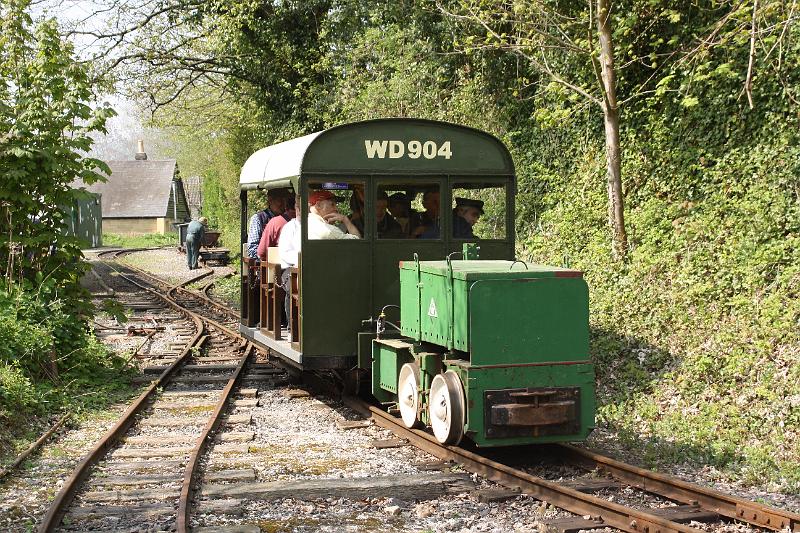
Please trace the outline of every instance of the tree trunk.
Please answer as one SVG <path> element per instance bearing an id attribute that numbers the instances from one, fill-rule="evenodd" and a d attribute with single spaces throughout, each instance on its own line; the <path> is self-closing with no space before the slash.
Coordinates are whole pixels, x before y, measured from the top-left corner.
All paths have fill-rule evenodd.
<path id="1" fill-rule="evenodd" d="M 607 189 L 609 204 L 609 223 L 613 233 L 613 244 L 612 249 L 616 259 L 624 259 L 627 249 L 627 238 L 624 222 L 624 206 L 621 179 L 621 155 L 619 125 L 619 112 L 616 95 L 616 79 L 614 67 L 614 54 L 610 21 L 609 0 L 597 0 L 597 21 L 600 49 L 600 59 L 604 97 L 603 103 L 607 164 Z"/>

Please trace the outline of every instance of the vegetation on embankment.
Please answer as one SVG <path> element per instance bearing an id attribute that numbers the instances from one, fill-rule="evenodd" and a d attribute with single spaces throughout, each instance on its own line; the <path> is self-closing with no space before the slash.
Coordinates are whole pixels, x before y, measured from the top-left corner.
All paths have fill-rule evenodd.
<path id="1" fill-rule="evenodd" d="M 732 477 L 788 491 L 800 490 L 800 303 L 799 211 L 800 195 L 800 35 L 795 4 L 780 1 L 680 3 L 658 0 L 614 2 L 608 19 L 613 37 L 628 250 L 625 258 L 612 257 L 606 188 L 607 86 L 599 78 L 601 53 L 594 2 L 565 4 L 459 0 L 387 3 L 318 0 L 220 12 L 213 8 L 170 13 L 170 20 L 149 25 L 158 68 L 135 77 L 152 100 L 172 103 L 160 109 L 160 124 L 172 128 L 182 171 L 204 176 L 205 215 L 223 231 L 226 246 L 238 248 L 238 171 L 247 156 L 258 148 L 347 121 L 388 116 L 414 116 L 462 123 L 495 133 L 511 147 L 519 175 L 517 230 L 520 255 L 551 264 L 567 261 L 585 271 L 591 288 L 592 355 L 599 365 L 600 424 L 655 463 L 713 464 Z M 173 51 L 159 52 L 161 24 L 174 24 L 175 17 L 191 25 L 204 47 L 177 57 L 210 56 L 209 84 L 159 84 L 167 70 L 177 79 L 196 80 L 196 71 L 185 71 Z"/>
<path id="2" fill-rule="evenodd" d="M 63 233 L 74 201 L 82 195 L 71 187 L 72 180 L 83 178 L 88 184 L 101 178 L 97 169 L 107 169 L 103 163 L 84 156 L 91 145 L 90 132 L 103 131 L 106 118 L 114 113 L 104 105 L 88 106 L 94 101 L 93 84 L 86 66 L 76 63 L 71 46 L 61 37 L 54 21 L 44 21 L 34 27 L 25 1 L 16 0 L 0 5 L 0 197 L 0 403 L 0 454 L 6 454 L 16 438 L 33 440 L 51 415 L 93 409 L 115 400 L 115 394 L 125 388 L 121 359 L 105 350 L 90 333 L 89 322 L 94 311 L 85 292 L 78 283 L 87 267 L 82 261 L 78 240 Z"/>
<path id="3" fill-rule="evenodd" d="M 101 408 L 119 399 L 130 392 L 129 372 L 120 356 L 109 351 L 87 329 L 86 318 L 91 309 L 77 301 L 59 297 L 53 283 L 44 281 L 38 290 L 24 290 L 17 286 L 0 290 L 0 458 L 16 447 L 36 438 L 52 415 L 69 412 L 76 415 Z"/>

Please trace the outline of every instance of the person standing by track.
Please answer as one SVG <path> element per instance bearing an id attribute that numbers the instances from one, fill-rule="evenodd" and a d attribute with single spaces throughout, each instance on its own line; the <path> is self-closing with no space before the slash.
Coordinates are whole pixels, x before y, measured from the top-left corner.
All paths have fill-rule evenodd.
<path id="1" fill-rule="evenodd" d="M 204 242 L 205 230 L 208 222 L 206 217 L 200 217 L 199 219 L 190 223 L 187 228 L 186 242 L 185 240 L 188 266 L 190 270 L 196 269 L 198 266 L 199 251 Z"/>

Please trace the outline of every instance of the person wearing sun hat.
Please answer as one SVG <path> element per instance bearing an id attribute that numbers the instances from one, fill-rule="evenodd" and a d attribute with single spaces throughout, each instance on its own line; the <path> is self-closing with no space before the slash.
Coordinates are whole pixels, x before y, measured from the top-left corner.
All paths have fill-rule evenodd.
<path id="1" fill-rule="evenodd" d="M 208 221 L 206 217 L 200 217 L 199 219 L 190 223 L 187 228 L 186 240 L 185 241 L 188 266 L 190 270 L 196 269 L 199 256 L 199 250 L 203 242 L 206 228 Z"/>
<path id="2" fill-rule="evenodd" d="M 480 200 L 456 197 L 456 206 L 453 211 L 453 238 L 471 239 L 476 238 L 473 232 L 473 227 L 484 212 L 483 208 L 484 202 Z"/>

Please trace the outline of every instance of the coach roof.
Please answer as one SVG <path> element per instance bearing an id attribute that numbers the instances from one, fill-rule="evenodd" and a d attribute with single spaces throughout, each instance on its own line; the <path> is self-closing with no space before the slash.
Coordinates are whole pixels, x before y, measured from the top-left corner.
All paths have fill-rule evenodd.
<path id="1" fill-rule="evenodd" d="M 299 175 L 309 174 L 346 176 L 362 174 L 373 174 L 513 176 L 514 166 L 509 152 L 497 138 L 480 130 L 448 123 L 418 119 L 406 119 L 395 118 L 373 120 L 346 124 L 263 148 L 249 157 L 242 168 L 240 176 L 240 189 L 270 188 L 296 186 Z"/>

